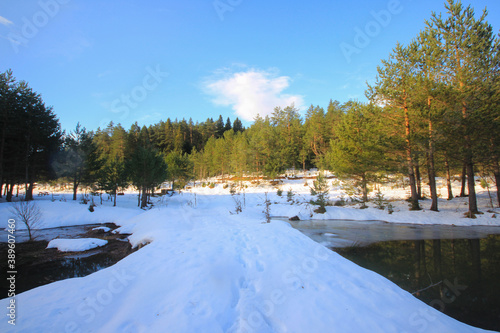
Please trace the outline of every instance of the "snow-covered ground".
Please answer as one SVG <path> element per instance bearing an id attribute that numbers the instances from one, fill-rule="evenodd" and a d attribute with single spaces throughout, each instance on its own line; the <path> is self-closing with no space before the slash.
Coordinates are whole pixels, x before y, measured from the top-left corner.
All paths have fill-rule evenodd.
<path id="1" fill-rule="evenodd" d="M 394 213 L 371 208 L 361 210 L 354 207 L 327 207 L 327 214 L 313 214 L 314 207 L 306 203 L 310 200 L 309 189 L 302 180 L 290 180 L 281 185 L 284 194 L 280 198 L 270 185 L 251 185 L 234 198 L 221 183 L 212 188 L 197 186 L 181 194 L 163 198 L 149 211 L 137 209 L 137 196 L 130 194 L 118 197 L 118 208 L 107 202 L 90 213 L 88 206 L 69 201 L 37 200 L 44 214 L 40 226 L 45 227 L 112 221 L 121 226 L 118 232 L 131 233 L 129 240 L 133 246 L 148 244 L 114 265 L 85 277 L 65 280 L 39 287 L 16 296 L 16 326 L 9 324 L 7 315 L 0 322 L 0 331 L 5 332 L 398 332 L 475 332 L 481 330 L 468 326 L 446 316 L 422 302 L 383 277 L 356 265 L 308 238 L 285 222 L 275 220 L 265 224 L 264 209 L 265 191 L 272 203 L 270 209 L 273 216 L 297 216 L 304 219 L 336 219 L 381 220 L 392 222 L 468 225 L 473 224 L 500 225 L 493 213 L 487 213 L 489 201 L 487 194 L 479 187 L 480 209 L 486 213 L 473 220 L 462 217 L 467 207 L 461 197 L 450 201 L 440 200 L 440 213 L 427 211 L 430 202 L 422 201 L 423 211 L 409 212 L 404 201 L 393 201 Z M 401 199 L 407 195 L 404 189 L 381 189 L 387 199 Z M 11 215 L 8 203 L 0 203 L 1 228 L 7 227 L 6 221 Z M 334 201 L 343 194 L 341 188 L 334 188 L 330 196 Z M 290 205 L 285 194 L 291 187 L 296 204 Z M 10 298 L 0 300 L 0 307 L 7 312 Z M 243 212 L 236 214 L 237 200 L 241 203 Z"/>

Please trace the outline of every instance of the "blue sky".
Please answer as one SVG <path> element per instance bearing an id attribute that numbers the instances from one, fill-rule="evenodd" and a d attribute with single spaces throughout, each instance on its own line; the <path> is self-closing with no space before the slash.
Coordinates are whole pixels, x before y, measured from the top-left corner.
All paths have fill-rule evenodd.
<path id="1" fill-rule="evenodd" d="M 28 81 L 31 87 L 41 94 L 46 104 L 54 107 L 64 129 L 72 130 L 78 122 L 92 131 L 112 120 L 128 128 L 136 121 L 141 125 L 149 125 L 160 120 L 190 118 L 201 122 L 210 117 L 241 118 L 247 126 L 256 114 L 269 115 L 275 106 L 285 106 L 293 102 L 303 113 L 310 104 L 326 107 L 330 99 L 346 102 L 350 99 L 364 100 L 365 82 L 374 80 L 380 60 L 387 57 L 397 42 L 407 43 L 422 30 L 432 11 L 444 12 L 444 1 L 429 0 L 337 1 L 186 0 L 182 1 L 145 0 L 141 1 L 53 0 L 3 0 L 0 5 L 0 72 L 11 68 L 18 79 Z M 497 33 L 500 26 L 500 2 L 496 0 L 470 1 L 478 14 L 487 6 L 489 13 L 488 20 Z"/>

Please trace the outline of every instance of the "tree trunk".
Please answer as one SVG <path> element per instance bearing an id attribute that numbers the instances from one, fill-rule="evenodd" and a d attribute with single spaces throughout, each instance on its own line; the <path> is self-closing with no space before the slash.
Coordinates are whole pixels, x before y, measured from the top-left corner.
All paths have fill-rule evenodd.
<path id="1" fill-rule="evenodd" d="M 445 159 L 446 177 L 447 183 L 448 199 L 446 200 L 452 200 L 453 198 L 452 188 L 451 179 L 450 168 L 447 155 L 445 155 Z"/>
<path id="2" fill-rule="evenodd" d="M 467 170 L 465 162 L 462 169 L 461 182 L 461 191 L 459 196 L 461 197 L 465 197 L 467 196 L 466 192 L 466 188 Z"/>
<path id="3" fill-rule="evenodd" d="M 77 199 L 77 192 L 79 184 L 77 180 L 77 178 L 76 173 L 73 180 L 73 200 L 76 201 Z"/>
<path id="4" fill-rule="evenodd" d="M 114 198 L 113 207 L 117 206 L 116 205 L 117 195 L 117 189 L 115 189 L 114 192 Z"/>
<path id="5" fill-rule="evenodd" d="M 475 178 L 473 156 L 473 152 L 470 135 L 469 134 L 470 129 L 468 125 L 469 121 L 467 105 L 466 100 L 462 100 L 462 112 L 464 131 L 465 137 L 464 135 L 465 142 L 464 146 L 465 152 L 465 164 L 468 182 L 467 181 L 468 187 L 469 208 L 468 215 L 471 218 L 475 216 L 473 215 L 479 213 L 477 203 L 475 188 Z M 460 82 L 461 91 L 464 86 L 463 82 Z"/>
<path id="6" fill-rule="evenodd" d="M 493 171 L 495 179 L 495 183 L 497 190 L 497 197 L 498 207 L 500 207 L 500 166 L 499 159 L 497 154 L 493 154 Z M 495 151 L 495 149 L 492 150 Z"/>
<path id="7" fill-rule="evenodd" d="M 142 189 L 142 190 L 141 207 L 139 208 L 143 208 L 147 206 L 147 190 L 145 186 Z"/>
<path id="8" fill-rule="evenodd" d="M 475 188 L 475 179 L 474 166 L 472 160 L 472 158 L 468 157 L 468 160 L 466 164 L 468 184 L 469 202 L 469 209 L 468 213 L 469 217 L 473 217 L 474 215 L 479 213 L 477 203 Z"/>
<path id="9" fill-rule="evenodd" d="M 363 199 L 362 197 L 363 202 L 363 206 L 365 206 L 366 202 L 368 202 L 368 190 L 366 176 L 364 173 L 362 176 L 362 183 Z"/>
<path id="10" fill-rule="evenodd" d="M 436 178 L 435 172 L 434 153 L 433 130 L 432 122 L 430 119 L 429 124 L 429 139 L 428 156 L 427 160 L 428 168 L 428 174 L 430 191 L 432 203 L 430 209 L 432 211 L 438 211 L 438 199 L 435 176 Z"/>
<path id="11" fill-rule="evenodd" d="M 26 192 L 25 199 L 26 201 L 30 201 L 33 200 L 33 194 L 34 184 L 31 180 L 27 185 L 28 186 Z"/>
<path id="12" fill-rule="evenodd" d="M 429 184 L 431 199 L 432 201 L 430 209 L 432 211 L 438 211 L 438 200 L 436 184 L 435 175 L 434 157 L 432 152 L 430 151 L 429 150 L 428 159 L 428 172 Z"/>
<path id="13" fill-rule="evenodd" d="M 12 183 L 8 184 L 7 183 L 6 190 L 7 190 L 6 199 L 7 202 L 12 202 L 12 198 L 13 188 L 14 184 Z"/>
<path id="14" fill-rule="evenodd" d="M 422 198 L 422 194 L 421 177 L 419 159 L 417 158 L 415 159 L 414 160 L 415 170 L 415 174 L 417 191 L 417 195 L 419 200 L 423 199 Z"/>
<path id="15" fill-rule="evenodd" d="M 410 125 L 407 105 L 405 103 L 404 108 L 405 131 L 406 151 L 406 156 L 408 172 L 411 194 L 411 206 L 410 210 L 420 210 L 418 199 L 418 195 L 416 185 L 414 169 L 410 138 Z"/>
<path id="16" fill-rule="evenodd" d="M 500 207 L 500 168 L 497 160 L 494 173 L 495 178 L 495 182 L 497 190 L 497 197 L 498 207 Z"/>

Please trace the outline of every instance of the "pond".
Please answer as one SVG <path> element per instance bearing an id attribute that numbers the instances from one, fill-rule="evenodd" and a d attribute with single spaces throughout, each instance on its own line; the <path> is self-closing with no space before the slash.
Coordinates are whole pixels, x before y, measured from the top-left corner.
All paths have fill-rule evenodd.
<path id="1" fill-rule="evenodd" d="M 376 221 L 303 221 L 290 223 L 295 227 L 314 240 L 332 249 L 346 258 L 363 267 L 379 273 L 423 301 L 455 319 L 477 327 L 500 331 L 500 227 L 484 227 L 480 226 L 464 227 L 433 225 L 419 225 L 395 224 Z"/>
<path id="2" fill-rule="evenodd" d="M 134 251 L 127 239 L 128 235 L 111 233 L 112 230 L 118 227 L 111 223 L 99 225 L 84 225 L 36 230 L 37 237 L 35 241 L 27 242 L 27 231 L 16 231 L 16 269 L 18 273 L 16 277 L 16 289 L 18 293 L 52 282 L 69 278 L 86 276 L 94 272 L 112 265 Z M 48 242 L 56 237 L 63 238 L 99 238 L 109 241 L 105 246 L 81 252 L 62 252 L 55 249 L 47 249 Z M 0 239 L 0 257 L 6 258 L 8 249 L 6 233 L 2 233 Z M 0 299 L 7 296 L 7 284 L 3 282 L 0 286 Z M 7 271 L 7 260 L 0 261 L 0 271 Z M 91 230 L 98 226 L 106 226 L 110 231 Z"/>

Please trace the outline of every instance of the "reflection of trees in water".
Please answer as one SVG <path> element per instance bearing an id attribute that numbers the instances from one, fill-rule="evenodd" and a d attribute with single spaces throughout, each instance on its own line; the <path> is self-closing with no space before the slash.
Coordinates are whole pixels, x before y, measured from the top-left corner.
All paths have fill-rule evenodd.
<path id="1" fill-rule="evenodd" d="M 374 271 L 386 277 L 407 291 L 414 293 L 416 297 L 455 318 L 473 325 L 491 329 L 500 330 L 500 286 L 497 281 L 500 274 L 500 236 L 491 236 L 484 239 L 428 240 L 390 242 L 383 242 L 364 247 L 358 247 L 336 250 L 341 254 L 358 264 Z"/>
<path id="2" fill-rule="evenodd" d="M 58 280 L 63 279 L 77 277 L 81 277 L 85 276 L 102 269 L 110 266 L 116 262 L 109 257 L 97 255 L 85 258 L 69 259 L 68 258 L 61 260 L 61 268 L 59 271 L 57 276 L 55 276 Z"/>

